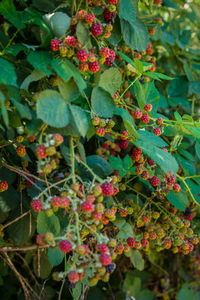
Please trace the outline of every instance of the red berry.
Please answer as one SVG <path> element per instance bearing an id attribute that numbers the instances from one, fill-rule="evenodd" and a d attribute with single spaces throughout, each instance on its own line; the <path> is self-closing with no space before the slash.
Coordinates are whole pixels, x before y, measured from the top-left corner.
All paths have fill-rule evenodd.
<path id="1" fill-rule="evenodd" d="M 110 55 L 110 49 L 108 48 L 101 48 L 99 52 L 100 56 L 104 58 L 108 58 Z"/>
<path id="2" fill-rule="evenodd" d="M 109 249 L 107 245 L 103 243 L 99 245 L 98 244 L 98 249 L 101 253 L 105 253 L 109 252 Z"/>
<path id="3" fill-rule="evenodd" d="M 59 50 L 59 46 L 61 42 L 59 39 L 52 39 L 51 42 L 51 48 L 54 52 L 55 51 Z"/>
<path id="4" fill-rule="evenodd" d="M 52 198 L 51 201 L 51 205 L 54 207 L 60 207 L 60 197 L 56 197 L 56 196 Z"/>
<path id="5" fill-rule="evenodd" d="M 88 201 L 84 201 L 81 205 L 83 211 L 86 212 L 90 212 L 94 211 L 94 204 L 93 206 L 92 202 Z"/>
<path id="6" fill-rule="evenodd" d="M 158 177 L 154 176 L 150 179 L 150 182 L 153 187 L 154 186 L 158 186 L 160 181 Z"/>
<path id="7" fill-rule="evenodd" d="M 61 208 L 65 208 L 69 207 L 70 204 L 70 200 L 66 197 L 64 196 L 60 198 L 60 206 Z"/>
<path id="8" fill-rule="evenodd" d="M 96 37 L 102 35 L 103 31 L 103 28 L 101 24 L 99 23 L 93 23 L 91 27 L 91 31 L 92 35 Z"/>
<path id="9" fill-rule="evenodd" d="M 149 28 L 149 33 L 150 35 L 154 35 L 155 33 L 155 28 L 151 28 L 150 30 Z"/>
<path id="10" fill-rule="evenodd" d="M 36 147 L 36 149 L 37 155 L 39 159 L 43 159 L 46 158 L 47 154 L 45 150 L 45 146 L 43 144 Z"/>
<path id="11" fill-rule="evenodd" d="M 141 174 L 142 172 L 142 168 L 139 166 L 137 166 L 135 170 L 136 174 Z"/>
<path id="12" fill-rule="evenodd" d="M 127 239 L 127 243 L 131 248 L 135 247 L 135 240 L 132 238 L 130 237 Z"/>
<path id="13" fill-rule="evenodd" d="M 65 43 L 70 47 L 76 47 L 78 41 L 77 41 L 76 37 L 72 36 L 67 36 L 65 40 Z"/>
<path id="14" fill-rule="evenodd" d="M 103 266 L 106 266 L 112 263 L 112 260 L 111 256 L 105 253 L 104 253 L 100 255 L 99 260 Z"/>
<path id="15" fill-rule="evenodd" d="M 157 5 L 161 5 L 162 4 L 162 0 L 154 0 L 154 3 Z"/>
<path id="16" fill-rule="evenodd" d="M 104 182 L 106 183 L 104 183 L 101 185 L 102 191 L 105 196 L 110 196 L 114 194 L 114 188 L 112 183 Z"/>
<path id="17" fill-rule="evenodd" d="M 141 243 L 143 247 L 147 247 L 149 245 L 149 241 L 147 239 L 143 239 L 142 238 Z"/>
<path id="18" fill-rule="evenodd" d="M 143 180 L 147 180 L 149 177 L 149 173 L 147 171 L 143 171 L 141 175 L 141 177 Z"/>
<path id="19" fill-rule="evenodd" d="M 79 278 L 79 276 L 78 272 L 74 271 L 70 271 L 68 274 L 68 278 L 71 283 L 75 283 L 78 282 Z"/>
<path id="20" fill-rule="evenodd" d="M 100 66 L 99 65 L 97 61 L 93 61 L 95 62 L 90 62 L 89 65 L 89 70 L 93 73 L 97 73 L 95 72 L 99 71 Z"/>
<path id="21" fill-rule="evenodd" d="M 79 11 L 78 10 L 77 16 L 78 20 L 81 20 L 85 19 L 86 15 L 87 15 L 87 11 L 83 9 Z"/>
<path id="22" fill-rule="evenodd" d="M 110 50 L 110 55 L 115 61 L 116 55 L 116 54 L 111 48 Z"/>
<path id="23" fill-rule="evenodd" d="M 109 22 L 112 18 L 113 14 L 106 8 L 104 11 L 104 18 L 105 22 Z"/>
<path id="24" fill-rule="evenodd" d="M 155 166 L 155 164 L 151 159 L 147 158 L 147 163 L 151 166 Z"/>
<path id="25" fill-rule="evenodd" d="M 38 199 L 34 199 L 36 200 L 31 201 L 31 206 L 33 210 L 33 211 L 38 212 L 42 210 L 43 206 L 42 202 Z"/>
<path id="26" fill-rule="evenodd" d="M 87 61 L 88 57 L 88 55 L 87 51 L 83 49 L 83 50 L 78 51 L 77 54 L 77 59 L 82 62 L 83 62 Z"/>
<path id="27" fill-rule="evenodd" d="M 87 14 L 85 18 L 86 23 L 90 24 L 94 22 L 95 20 L 95 16 L 92 12 L 91 14 Z"/>
<path id="28" fill-rule="evenodd" d="M 162 133 L 160 129 L 161 128 L 154 128 L 153 131 L 154 134 L 158 136 L 160 136 Z"/>
<path id="29" fill-rule="evenodd" d="M 93 217 L 95 220 L 100 221 L 102 218 L 102 213 L 100 212 L 94 212 Z"/>
<path id="30" fill-rule="evenodd" d="M 31 136 L 28 138 L 29 142 L 33 143 L 35 141 L 36 137 L 35 136 Z"/>
<path id="31" fill-rule="evenodd" d="M 152 109 L 152 105 L 151 104 L 147 104 L 144 106 L 144 110 L 148 112 L 150 112 Z"/>
<path id="32" fill-rule="evenodd" d="M 127 148 L 129 144 L 128 140 L 119 140 L 118 144 L 121 149 L 126 149 Z"/>
<path id="33" fill-rule="evenodd" d="M 61 134 L 57 133 L 55 134 L 54 134 L 52 139 L 54 140 L 55 144 L 56 147 L 62 144 L 64 140 Z"/>
<path id="34" fill-rule="evenodd" d="M 140 119 L 142 116 L 143 115 L 141 111 L 139 110 L 137 110 L 132 113 L 132 117 L 135 119 Z"/>
<path id="35" fill-rule="evenodd" d="M 181 189 L 180 185 L 177 183 L 175 185 L 174 183 L 173 189 L 175 193 L 179 193 Z"/>
<path id="36" fill-rule="evenodd" d="M 163 119 L 162 118 L 158 118 L 156 121 L 157 126 L 158 125 L 162 125 L 163 123 Z"/>
<path id="37" fill-rule="evenodd" d="M 118 2 L 118 0 L 108 0 L 108 3 L 112 5 L 116 5 Z"/>
<path id="38" fill-rule="evenodd" d="M 101 137 L 103 137 L 105 135 L 105 131 L 104 127 L 97 127 L 99 128 L 95 128 L 96 134 Z"/>
<path id="39" fill-rule="evenodd" d="M 112 66 L 114 61 L 114 60 L 112 56 L 108 56 L 110 57 L 106 58 L 105 64 L 108 66 Z"/>
<path id="40" fill-rule="evenodd" d="M 26 149 L 25 148 L 22 144 L 20 145 L 16 148 L 16 152 L 19 157 L 24 157 L 26 154 Z"/>
<path id="41" fill-rule="evenodd" d="M 67 240 L 61 240 L 59 244 L 59 245 L 61 252 L 65 253 L 69 253 L 72 249 L 72 244 Z"/>
<path id="42" fill-rule="evenodd" d="M 143 113 L 145 114 L 142 114 L 141 121 L 144 123 L 149 123 L 150 119 L 148 114 L 147 113 Z"/>
<path id="43" fill-rule="evenodd" d="M 80 62 L 79 65 L 79 70 L 83 72 L 87 71 L 88 69 L 88 63 L 84 62 Z"/>
<path id="44" fill-rule="evenodd" d="M 139 59 L 140 60 L 142 56 L 140 53 L 136 53 L 135 52 L 134 57 Z"/>
<path id="45" fill-rule="evenodd" d="M 7 190 L 8 188 L 8 183 L 5 181 L 1 181 L 0 184 L 0 192 L 3 192 Z"/>
<path id="46" fill-rule="evenodd" d="M 127 140 L 129 135 L 127 131 L 123 131 L 119 133 L 124 136 L 120 136 L 120 139 L 123 140 Z"/>

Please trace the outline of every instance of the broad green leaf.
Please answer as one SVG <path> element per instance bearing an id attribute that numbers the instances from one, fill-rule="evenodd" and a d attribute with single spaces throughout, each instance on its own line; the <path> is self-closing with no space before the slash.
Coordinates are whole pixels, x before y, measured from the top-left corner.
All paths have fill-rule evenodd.
<path id="1" fill-rule="evenodd" d="M 189 289 L 189 285 L 188 284 L 184 284 L 181 288 L 177 295 L 177 300 L 195 300 L 195 295 L 193 290 Z"/>
<path id="2" fill-rule="evenodd" d="M 25 46 L 21 44 L 15 44 L 13 45 L 12 45 L 5 49 L 5 52 L 10 54 L 14 56 L 17 56 L 21 51 L 25 51 L 27 50 L 26 46 Z"/>
<path id="3" fill-rule="evenodd" d="M 195 150 L 197 155 L 200 161 L 200 142 L 197 140 L 195 144 Z"/>
<path id="4" fill-rule="evenodd" d="M 172 191 L 166 196 L 169 202 L 174 206 L 182 211 L 186 211 L 185 210 L 188 204 L 188 199 L 186 194 L 182 191 L 178 192 L 180 193 L 174 193 L 176 192 Z"/>
<path id="5" fill-rule="evenodd" d="M 124 170 L 124 167 L 121 159 L 119 158 L 121 157 L 108 156 L 108 160 L 111 166 L 114 170 Z"/>
<path id="6" fill-rule="evenodd" d="M 9 126 L 9 121 L 8 114 L 5 104 L 5 99 L 4 95 L 0 90 L 0 109 L 3 119 L 4 122 L 7 127 Z"/>
<path id="7" fill-rule="evenodd" d="M 82 282 L 79 281 L 78 284 L 76 284 L 75 288 L 72 289 L 72 292 L 73 300 L 79 300 L 82 293 Z M 96 296 L 95 294 L 95 298 L 96 300 Z"/>
<path id="8" fill-rule="evenodd" d="M 120 3 L 120 11 L 119 9 L 120 18 L 127 20 L 125 21 L 134 22 L 136 19 L 137 5 L 137 1 L 135 0 L 121 0 Z"/>
<path id="9" fill-rule="evenodd" d="M 17 28 L 22 29 L 26 27 L 25 22 L 24 13 L 20 11 L 17 11 L 15 6 L 12 0 L 2 0 L 0 4 L 0 11 L 3 16 L 11 23 Z"/>
<path id="10" fill-rule="evenodd" d="M 131 297 L 131 299 L 133 299 L 132 297 L 134 297 L 134 299 L 138 299 L 137 298 L 141 289 L 141 279 L 138 277 L 136 277 L 133 275 L 133 271 L 128 271 L 126 274 L 126 276 L 123 285 L 123 290 L 126 295 Z"/>
<path id="11" fill-rule="evenodd" d="M 127 170 L 131 168 L 133 165 L 133 161 L 129 155 L 127 154 L 123 160 L 123 164 L 125 169 Z"/>
<path id="12" fill-rule="evenodd" d="M 10 185 L 7 191 L 5 191 L 2 193 L 0 193 L 0 209 L 1 211 L 6 213 L 10 211 L 11 210 L 15 209 L 15 208 L 19 203 L 20 199 L 19 195 L 15 189 Z M 15 197 L 12 196 L 15 195 Z"/>
<path id="13" fill-rule="evenodd" d="M 63 37 L 66 33 L 70 26 L 70 17 L 66 14 L 62 12 L 54 12 L 56 13 L 46 15 L 43 17 L 48 26 L 49 26 L 55 37 L 59 38 Z"/>
<path id="14" fill-rule="evenodd" d="M 62 263 L 61 262 L 63 261 L 64 256 L 63 251 L 62 253 L 59 247 L 54 248 L 50 247 L 48 250 L 48 259 L 51 264 L 53 267 L 58 265 Z"/>
<path id="15" fill-rule="evenodd" d="M 134 62 L 137 70 L 139 73 L 143 73 L 143 66 L 141 62 L 138 58 L 134 58 Z"/>
<path id="16" fill-rule="evenodd" d="M 178 152 L 183 156 L 189 160 L 194 161 L 195 161 L 195 159 L 194 155 L 189 152 L 188 151 L 183 149 L 179 149 Z"/>
<path id="17" fill-rule="evenodd" d="M 184 174 L 184 175 L 189 176 L 191 176 L 195 174 L 195 169 L 193 163 L 187 159 L 183 158 L 182 156 L 177 153 L 175 153 L 174 157 L 175 157 L 179 165 L 183 168 Z"/>
<path id="18" fill-rule="evenodd" d="M 86 133 L 87 133 L 88 125 L 88 119 L 86 113 L 81 107 L 74 105 L 70 105 L 69 108 L 74 122 L 81 136 L 85 137 Z"/>
<path id="19" fill-rule="evenodd" d="M 122 108 L 116 108 L 114 112 L 114 114 L 121 116 L 122 119 L 125 127 L 126 129 L 129 133 L 130 134 L 135 138 L 139 137 L 139 135 L 135 129 L 135 125 L 133 119 L 127 110 Z"/>
<path id="20" fill-rule="evenodd" d="M 16 108 L 16 109 L 19 113 L 22 119 L 26 119 L 31 120 L 32 118 L 32 116 L 29 108 L 27 104 L 23 104 L 19 102 L 21 102 L 20 90 L 13 86 L 7 86 L 8 94 L 10 99 L 12 103 Z"/>
<path id="21" fill-rule="evenodd" d="M 148 76 L 154 79 L 158 80 L 162 79 L 167 80 L 173 80 L 173 78 L 161 73 L 151 72 L 146 72 L 142 75 Z"/>
<path id="22" fill-rule="evenodd" d="M 117 235 L 117 238 L 120 239 L 127 239 L 129 237 L 133 236 L 133 231 L 132 227 L 129 223 L 125 223 L 120 229 Z"/>
<path id="23" fill-rule="evenodd" d="M 119 228 L 120 230 L 122 227 L 122 225 L 123 227 L 126 222 L 125 219 L 118 217 L 120 218 L 118 218 L 113 222 L 115 226 Z"/>
<path id="24" fill-rule="evenodd" d="M 176 120 L 182 122 L 182 119 L 179 113 L 176 111 L 175 113 L 174 111 L 174 116 Z"/>
<path id="25" fill-rule="evenodd" d="M 52 56 L 48 53 L 50 52 L 44 51 L 32 51 L 28 54 L 27 59 L 27 61 L 35 68 L 43 72 L 47 75 L 53 74 L 52 73 L 51 66 Z"/>
<path id="26" fill-rule="evenodd" d="M 146 144 L 152 145 L 163 148 L 164 147 L 169 145 L 161 138 L 162 137 L 157 136 L 154 134 L 150 132 L 141 130 L 138 130 L 139 138 L 137 138 L 136 143 L 140 143 L 140 142 L 145 144 L 148 145 Z"/>
<path id="27" fill-rule="evenodd" d="M 137 297 L 137 300 L 154 300 L 155 298 L 155 294 L 151 291 L 149 289 L 145 289 L 141 291 Z"/>
<path id="28" fill-rule="evenodd" d="M 200 198 L 199 189 L 199 185 L 194 182 L 194 181 L 190 179 L 186 179 L 186 182 L 192 193 L 196 201 L 200 203 Z M 196 178 L 197 181 L 199 178 Z M 198 184 L 198 181 L 197 182 Z"/>
<path id="29" fill-rule="evenodd" d="M 109 118 L 111 118 L 113 115 L 115 107 L 115 104 L 113 98 L 109 95 L 110 94 L 99 87 L 93 89 L 91 97 L 91 102 L 93 111 L 100 117 Z"/>
<path id="30" fill-rule="evenodd" d="M 120 72 L 117 68 L 110 68 L 102 73 L 100 77 L 99 86 L 109 93 L 113 97 L 116 92 L 120 87 L 122 83 L 122 76 Z"/>
<path id="31" fill-rule="evenodd" d="M 79 21 L 76 28 L 76 35 L 79 42 L 83 45 L 85 45 L 87 42 L 89 38 L 89 31 L 85 23 L 86 22 Z"/>
<path id="32" fill-rule="evenodd" d="M 45 73 L 36 69 L 34 69 L 30 75 L 28 75 L 22 83 L 20 87 L 20 88 L 25 90 L 28 91 L 30 83 L 35 82 L 33 81 L 37 81 L 45 77 L 46 75 Z"/>
<path id="33" fill-rule="evenodd" d="M 54 215 L 50 217 L 49 217 L 42 211 L 41 210 L 38 214 L 37 219 L 37 230 L 39 234 L 43 234 L 49 232 L 53 233 L 54 235 L 58 235 L 60 232 L 60 225 L 58 217 Z"/>
<path id="34" fill-rule="evenodd" d="M 16 87 L 18 86 L 17 83 L 17 78 L 14 67 L 12 64 L 2 58 L 0 58 L 0 67 L 1 65 L 0 72 L 0 83 L 7 85 L 12 85 Z M 0 4 L 1 6 L 1 2 Z"/>
<path id="35" fill-rule="evenodd" d="M 192 126 L 184 125 L 184 128 L 188 130 L 191 134 L 192 135 L 196 138 L 200 139 L 200 128 L 199 128 Z"/>
<path id="36" fill-rule="evenodd" d="M 60 95 L 58 92 L 51 90 L 46 90 L 42 92 L 38 95 L 37 102 L 37 117 L 41 119 L 46 123 L 51 126 L 58 128 L 64 127 L 65 126 L 69 123 L 70 117 L 69 107 L 67 106 L 65 101 Z"/>
<path id="37" fill-rule="evenodd" d="M 132 85 L 131 89 L 136 97 L 140 109 L 143 109 L 145 104 L 148 103 L 152 104 L 153 106 L 153 111 L 154 109 L 154 108 L 158 103 L 160 96 L 160 95 L 154 84 L 154 82 L 152 82 L 141 84 L 139 80 L 137 80 L 133 86 Z"/>
<path id="38" fill-rule="evenodd" d="M 79 90 L 73 78 L 69 79 L 68 81 L 64 81 L 61 77 L 58 77 L 58 87 L 61 94 L 64 99 L 68 102 L 72 102 L 77 99 L 80 95 Z"/>
<path id="39" fill-rule="evenodd" d="M 98 175 L 101 176 L 106 177 L 112 173 L 112 169 L 110 165 L 106 160 L 101 157 L 97 155 L 89 155 L 91 156 L 87 156 L 86 159 L 87 163 L 92 170 Z"/>
<path id="40" fill-rule="evenodd" d="M 144 259 L 143 259 L 141 254 L 140 251 L 136 250 L 130 249 L 125 255 L 130 258 L 131 261 L 133 265 L 137 270 L 142 271 L 144 268 Z"/>
<path id="41" fill-rule="evenodd" d="M 173 97 L 177 97 L 181 96 L 185 97 L 185 96 L 187 93 L 188 87 L 188 83 L 184 76 L 181 76 L 177 77 L 168 84 L 167 91 L 168 96 Z"/>

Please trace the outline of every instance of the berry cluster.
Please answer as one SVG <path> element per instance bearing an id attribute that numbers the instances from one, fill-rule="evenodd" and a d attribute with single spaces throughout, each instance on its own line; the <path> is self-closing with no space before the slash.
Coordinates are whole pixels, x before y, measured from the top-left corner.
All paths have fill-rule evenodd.
<path id="1" fill-rule="evenodd" d="M 115 125 L 115 122 L 111 119 L 100 119 L 100 118 L 96 116 L 97 117 L 93 117 L 91 121 L 93 125 L 95 128 L 96 134 L 100 137 L 104 137 L 105 134 L 110 132 Z"/>

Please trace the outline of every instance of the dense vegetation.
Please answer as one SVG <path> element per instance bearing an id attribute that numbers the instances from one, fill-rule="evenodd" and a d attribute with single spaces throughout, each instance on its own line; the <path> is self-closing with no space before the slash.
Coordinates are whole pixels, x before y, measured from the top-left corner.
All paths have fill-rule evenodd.
<path id="1" fill-rule="evenodd" d="M 0 155 L 0 285 L 1 299 L 63 299 L 89 300 L 93 299 L 140 300 L 165 299 L 200 300 L 199 280 L 200 276 L 200 253 L 199 249 L 200 229 L 200 202 L 199 183 L 200 136 L 199 109 L 200 85 L 199 0 L 89 0 L 85 1 L 67 0 L 1 0 L 0 5 Z"/>

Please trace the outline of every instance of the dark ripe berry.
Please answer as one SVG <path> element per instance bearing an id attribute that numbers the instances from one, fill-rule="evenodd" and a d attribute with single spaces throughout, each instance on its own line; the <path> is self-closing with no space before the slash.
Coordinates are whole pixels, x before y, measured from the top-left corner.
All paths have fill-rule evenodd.
<path id="1" fill-rule="evenodd" d="M 43 206 L 42 202 L 38 199 L 34 199 L 36 200 L 31 201 L 31 206 L 33 210 L 33 211 L 38 212 L 42 210 Z"/>
<path id="2" fill-rule="evenodd" d="M 51 47 L 52 51 L 58 51 L 59 50 L 59 46 L 61 42 L 59 39 L 52 39 L 51 42 Z"/>
<path id="3" fill-rule="evenodd" d="M 83 50 L 78 51 L 76 57 L 77 55 L 77 59 L 82 62 L 83 62 L 87 61 L 88 57 L 88 55 L 87 51 L 83 49 Z"/>
<path id="4" fill-rule="evenodd" d="M 130 237 L 127 239 L 127 243 L 131 248 L 135 247 L 135 240 L 132 238 Z"/>
<path id="5" fill-rule="evenodd" d="M 3 192 L 7 190 L 8 188 L 8 183 L 5 181 L 1 181 L 0 184 L 0 192 Z"/>
<path id="6" fill-rule="evenodd" d="M 155 33 L 155 28 L 151 28 L 150 30 L 149 28 L 149 33 L 150 35 L 154 35 Z"/>
<path id="7" fill-rule="evenodd" d="M 95 20 L 95 15 L 92 13 L 88 14 L 87 14 L 85 18 L 86 23 L 90 24 L 94 22 Z"/>
<path id="8" fill-rule="evenodd" d="M 147 104 L 144 106 L 144 110 L 148 112 L 150 112 L 152 109 L 152 105 L 151 104 Z"/>
<path id="9" fill-rule="evenodd" d="M 142 56 L 140 53 L 136 53 L 135 52 L 134 57 L 139 59 L 140 60 Z"/>
<path id="10" fill-rule="evenodd" d="M 148 114 L 147 113 L 143 113 L 145 114 L 142 114 L 141 121 L 144 123 L 149 123 L 150 119 Z"/>
<path id="11" fill-rule="evenodd" d="M 147 247 L 149 245 L 149 241 L 147 239 L 143 239 L 141 240 L 141 244 L 143 247 Z"/>
<path id="12" fill-rule="evenodd" d="M 181 189 L 180 185 L 177 183 L 175 185 L 174 183 L 173 189 L 175 193 L 179 193 Z"/>
<path id="13" fill-rule="evenodd" d="M 103 243 L 99 245 L 98 244 L 98 249 L 101 253 L 105 253 L 109 252 L 109 249 L 107 245 Z"/>
<path id="14" fill-rule="evenodd" d="M 158 136 L 160 136 L 162 133 L 160 129 L 161 128 L 154 128 L 153 131 L 154 134 Z"/>
<path id="15" fill-rule="evenodd" d="M 83 72 L 87 71 L 88 69 L 88 63 L 84 62 L 80 62 L 79 65 L 79 70 Z"/>
<path id="16" fill-rule="evenodd" d="M 25 148 L 22 144 L 20 145 L 16 148 L 16 152 L 19 157 L 24 157 L 26 154 L 26 149 Z"/>
<path id="17" fill-rule="evenodd" d="M 62 144 L 64 140 L 62 135 L 58 133 L 57 133 L 53 135 L 52 139 L 53 139 L 55 143 L 55 147 L 56 147 Z"/>
<path id="18" fill-rule="evenodd" d="M 94 73 L 98 72 L 100 67 L 97 61 L 93 61 L 95 62 L 90 62 L 89 65 L 89 70 L 93 73 Z"/>
<path id="19" fill-rule="evenodd" d="M 126 149 L 127 148 L 129 144 L 128 140 L 119 140 L 118 144 L 121 149 Z"/>
<path id="20" fill-rule="evenodd" d="M 75 34 L 76 34 L 76 26 L 78 25 L 71 25 L 70 28 L 72 33 Z"/>
<path id="21" fill-rule="evenodd" d="M 51 203 L 52 207 L 60 207 L 60 197 L 55 197 L 57 196 L 53 197 L 51 200 Z"/>
<path id="22" fill-rule="evenodd" d="M 154 186 L 158 186 L 160 182 L 159 178 L 157 176 L 153 176 L 150 180 L 151 185 Z"/>
<path id="23" fill-rule="evenodd" d="M 131 113 L 131 114 L 134 119 L 141 119 L 142 115 L 143 115 L 141 111 L 139 110 L 137 110 Z"/>
<path id="24" fill-rule="evenodd" d="M 115 267 L 115 265 L 114 264 L 110 264 L 106 266 L 106 272 L 111 273 L 114 271 Z"/>
<path id="25" fill-rule="evenodd" d="M 99 128 L 95 128 L 96 134 L 101 137 L 103 137 L 105 134 L 105 128 L 103 127 L 97 127 Z"/>
<path id="26" fill-rule="evenodd" d="M 112 183 L 104 182 L 106 183 L 104 183 L 101 185 L 102 191 L 105 196 L 110 196 L 114 194 L 114 188 Z"/>
<path id="27" fill-rule="evenodd" d="M 72 249 L 72 244 L 67 240 L 61 240 L 59 244 L 59 245 L 61 252 L 65 253 L 69 253 Z"/>
<path id="28" fill-rule="evenodd" d="M 114 52 L 111 48 L 110 51 L 110 55 L 115 61 L 116 55 L 115 50 Z"/>
<path id="29" fill-rule="evenodd" d="M 105 63 L 107 66 L 112 66 L 114 62 L 114 58 L 112 56 L 108 56 L 110 57 L 106 58 Z"/>
<path id="30" fill-rule="evenodd" d="M 100 255 L 99 259 L 100 263 L 104 266 L 106 266 L 112 263 L 112 259 L 111 256 L 106 253 L 104 253 Z"/>
<path id="31" fill-rule="evenodd" d="M 93 212 L 94 210 L 94 204 L 93 206 L 92 202 L 88 201 L 84 201 L 81 205 L 83 211 L 86 212 Z"/>
<path id="32" fill-rule="evenodd" d="M 157 126 L 158 125 L 162 125 L 163 123 L 163 119 L 162 118 L 158 118 L 156 121 Z"/>
<path id="33" fill-rule="evenodd" d="M 104 18 L 105 22 L 108 22 L 112 20 L 112 14 L 113 16 L 112 12 L 108 11 L 110 10 L 106 8 L 104 11 Z"/>
<path id="34" fill-rule="evenodd" d="M 65 40 L 65 43 L 70 47 L 76 47 L 78 41 L 77 41 L 76 37 L 72 36 L 67 36 Z"/>
<path id="35" fill-rule="evenodd" d="M 143 180 L 147 180 L 149 177 L 149 173 L 147 171 L 143 171 L 141 175 L 141 177 Z"/>
<path id="36" fill-rule="evenodd" d="M 78 282 L 79 278 L 79 276 L 78 272 L 74 271 L 72 271 L 68 273 L 68 278 L 71 283 L 75 283 Z"/>
<path id="37" fill-rule="evenodd" d="M 104 58 L 108 58 L 110 55 L 110 49 L 106 47 L 105 48 L 101 48 L 99 52 L 100 56 Z"/>
<path id="38" fill-rule="evenodd" d="M 103 28 L 101 24 L 99 23 L 93 23 L 91 27 L 91 31 L 92 35 L 96 37 L 102 35 L 103 33 Z"/>

